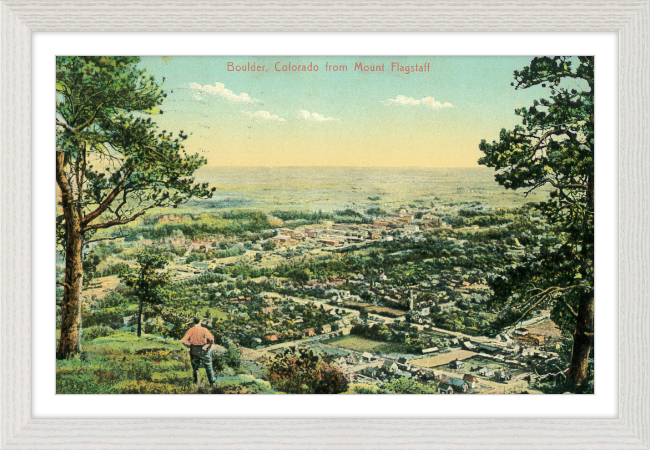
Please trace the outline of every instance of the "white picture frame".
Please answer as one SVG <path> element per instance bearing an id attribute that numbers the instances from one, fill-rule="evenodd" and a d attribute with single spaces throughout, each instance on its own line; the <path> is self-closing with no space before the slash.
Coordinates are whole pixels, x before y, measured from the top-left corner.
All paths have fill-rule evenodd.
<path id="1" fill-rule="evenodd" d="M 529 1 L 493 2 L 485 0 L 451 2 L 329 1 L 309 2 L 275 1 L 234 2 L 180 1 L 16 1 L 0 0 L 1 53 L 0 116 L 0 280 L 1 306 L 0 331 L 0 449 L 172 449 L 190 446 L 195 448 L 332 449 L 356 448 L 389 449 L 451 448 L 484 449 L 524 448 L 529 449 L 650 449 L 650 390 L 648 386 L 650 367 L 650 306 L 646 301 L 650 273 L 650 186 L 650 1 Z M 31 343 L 31 230 L 31 33 L 35 31 L 561 31 L 618 31 L 619 45 L 619 413 L 616 419 L 577 420 L 573 419 L 515 420 L 365 419 L 245 420 L 206 419 L 202 420 L 155 419 L 123 420 L 32 419 Z"/>

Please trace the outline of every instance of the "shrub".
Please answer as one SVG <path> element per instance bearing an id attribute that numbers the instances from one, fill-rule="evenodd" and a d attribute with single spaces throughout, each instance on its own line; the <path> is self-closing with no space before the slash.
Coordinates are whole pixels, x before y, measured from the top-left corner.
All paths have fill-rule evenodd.
<path id="1" fill-rule="evenodd" d="M 101 309 L 111 308 L 119 306 L 128 302 L 128 301 L 124 296 L 119 293 L 115 292 L 111 292 L 105 296 L 102 300 L 98 302 L 98 308 Z"/>
<path id="2" fill-rule="evenodd" d="M 146 320 L 143 324 L 143 329 L 144 333 L 151 334 L 161 334 L 166 332 L 169 328 L 166 323 L 161 317 L 157 316 L 158 317 L 152 317 Z"/>
<path id="3" fill-rule="evenodd" d="M 350 385 L 348 391 L 344 394 L 384 394 L 385 392 L 376 385 L 367 383 L 356 383 Z"/>
<path id="4" fill-rule="evenodd" d="M 119 383 L 113 386 L 112 393 L 121 394 L 181 394 L 186 393 L 186 388 L 167 383 L 158 383 L 149 381 L 131 380 L 127 380 Z"/>
<path id="5" fill-rule="evenodd" d="M 178 384 L 189 384 L 193 382 L 191 372 L 187 371 L 168 371 L 170 372 L 156 373 L 152 375 L 152 381 L 156 382 L 160 382 Z"/>
<path id="6" fill-rule="evenodd" d="M 121 360 L 110 360 L 104 366 L 107 371 L 115 373 L 118 378 L 122 379 L 144 381 L 151 381 L 154 370 L 154 365 L 152 361 L 129 358 L 125 357 Z"/>
<path id="7" fill-rule="evenodd" d="M 344 392 L 347 388 L 347 380 L 344 374 L 331 364 L 323 360 L 310 349 L 297 348 L 292 347 L 277 355 L 271 362 L 267 368 L 267 378 L 274 388 L 283 392 L 301 394 L 334 394 Z"/>
<path id="8" fill-rule="evenodd" d="M 191 365 L 189 355 L 184 357 L 175 357 L 174 359 L 166 361 L 161 361 L 160 364 L 156 364 L 157 372 L 174 371 L 179 371 L 183 370 L 187 371 L 191 369 Z"/>
<path id="9" fill-rule="evenodd" d="M 100 272 L 96 273 L 96 277 L 104 277 L 123 274 L 123 273 L 127 273 L 131 270 L 129 266 L 123 262 L 119 262 L 115 264 L 108 267 Z"/>
<path id="10" fill-rule="evenodd" d="M 112 359 L 121 358 L 132 353 L 121 349 L 107 346 L 108 347 L 99 348 L 96 353 L 101 357 L 107 359 Z M 97 344 L 94 341 L 93 344 Z"/>
<path id="11" fill-rule="evenodd" d="M 270 384 L 264 380 L 260 380 L 250 375 L 229 375 L 216 378 L 215 388 L 200 387 L 196 388 L 195 393 L 238 394 L 268 394 L 275 393 Z"/>
<path id="12" fill-rule="evenodd" d="M 85 341 L 91 341 L 99 337 L 104 337 L 109 336 L 115 334 L 115 329 L 105 326 L 93 326 L 82 329 L 82 334 L 81 338 Z"/>
<path id="13" fill-rule="evenodd" d="M 83 317 L 83 322 L 86 327 L 97 326 L 107 326 L 114 329 L 118 329 L 124 326 L 124 317 L 132 315 L 137 311 L 137 305 L 119 305 L 121 306 L 92 311 Z"/>
<path id="14" fill-rule="evenodd" d="M 213 354 L 212 357 L 212 365 L 215 372 L 215 373 L 219 373 L 223 371 L 227 366 L 225 355 L 219 355 Z"/>
<path id="15" fill-rule="evenodd" d="M 240 368 L 241 361 L 239 352 L 237 347 L 232 344 L 228 346 L 226 355 L 225 356 L 226 364 L 230 367 L 234 369 Z"/>
<path id="16" fill-rule="evenodd" d="M 434 387 L 423 384 L 416 381 L 405 378 L 399 378 L 401 379 L 393 380 L 384 384 L 383 388 L 389 391 L 389 393 L 400 394 L 433 394 L 437 392 Z"/>
<path id="17" fill-rule="evenodd" d="M 163 348 L 153 347 L 145 348 L 137 350 L 133 353 L 136 355 L 141 355 L 153 360 L 159 360 L 166 359 L 170 356 L 170 351 Z"/>
<path id="18" fill-rule="evenodd" d="M 68 370 L 71 368 L 66 368 L 66 370 L 57 369 L 56 378 L 56 394 L 103 394 L 110 393 L 110 385 L 102 383 L 102 380 L 91 370 L 86 370 L 78 368 L 73 368 L 76 370 Z"/>

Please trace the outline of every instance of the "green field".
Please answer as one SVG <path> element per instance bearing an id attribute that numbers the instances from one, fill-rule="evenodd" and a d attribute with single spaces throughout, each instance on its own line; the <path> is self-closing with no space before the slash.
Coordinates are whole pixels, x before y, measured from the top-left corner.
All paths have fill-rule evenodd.
<path id="1" fill-rule="evenodd" d="M 394 343 L 370 340 L 365 338 L 352 336 L 346 336 L 341 338 L 336 338 L 325 342 L 331 346 L 353 351 L 360 352 L 383 353 L 406 353 L 404 346 L 398 343 Z"/>

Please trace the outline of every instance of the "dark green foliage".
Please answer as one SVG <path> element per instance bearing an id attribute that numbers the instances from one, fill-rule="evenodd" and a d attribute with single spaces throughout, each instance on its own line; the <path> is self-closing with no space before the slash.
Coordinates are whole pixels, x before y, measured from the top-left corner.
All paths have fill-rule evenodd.
<path id="1" fill-rule="evenodd" d="M 274 211 L 270 214 L 284 221 L 293 221 L 298 220 L 311 223 L 317 223 L 323 220 L 333 220 L 334 216 L 328 213 L 323 213 L 322 211 L 314 212 L 292 211 Z"/>
<path id="2" fill-rule="evenodd" d="M 124 319 L 126 317 L 132 316 L 137 313 L 137 305 L 129 304 L 119 304 L 119 306 L 102 308 L 96 310 L 86 311 L 83 315 L 83 320 L 84 327 L 105 326 L 115 329 L 119 329 L 125 326 Z"/>
<path id="3" fill-rule="evenodd" d="M 272 386 L 279 391 L 297 394 L 334 394 L 344 392 L 347 388 L 347 381 L 343 373 L 330 363 L 325 361 L 317 354 L 313 350 L 309 349 L 291 347 L 278 355 L 273 359 L 267 368 L 267 377 Z"/>
<path id="4" fill-rule="evenodd" d="M 150 304 L 158 304 L 163 302 L 167 293 L 164 289 L 169 282 L 170 274 L 167 272 L 160 272 L 168 263 L 167 259 L 162 256 L 143 251 L 137 256 L 137 261 L 139 265 L 137 272 L 122 275 L 121 278 L 127 287 L 132 289 L 131 293 L 144 302 Z"/>
<path id="5" fill-rule="evenodd" d="M 567 57 L 540 57 L 533 59 L 530 66 L 515 72 L 516 88 L 538 86 L 550 89 L 550 96 L 533 102 L 532 106 L 514 111 L 523 121 L 511 131 L 501 130 L 499 142 L 481 142 L 480 149 L 486 154 L 478 162 L 496 169 L 495 180 L 507 188 L 531 191 L 548 184 L 553 188 L 547 201 L 540 202 L 538 207 L 545 215 L 559 239 L 556 245 L 542 247 L 538 254 L 530 255 L 520 265 L 512 267 L 502 277 L 493 279 L 494 298 L 495 304 L 519 312 L 525 317 L 532 309 L 551 306 L 553 319 L 566 334 L 574 333 L 574 345 L 567 382 L 569 390 L 576 392 L 584 389 L 584 385 L 589 383 L 588 360 L 593 346 L 594 328 L 594 57 L 577 57 L 577 62 Z"/>
<path id="6" fill-rule="evenodd" d="M 128 273 L 131 269 L 126 263 L 120 262 L 115 264 L 111 265 L 105 269 L 97 273 L 97 277 L 104 277 L 116 275 L 120 275 Z"/>
<path id="7" fill-rule="evenodd" d="M 115 330 L 109 327 L 105 326 L 93 326 L 91 327 L 87 327 L 82 330 L 82 340 L 89 341 L 96 339 L 94 338 L 109 336 L 115 333 Z"/>
<path id="8" fill-rule="evenodd" d="M 108 394 L 112 393 L 111 385 L 99 383 L 100 379 L 93 370 L 81 370 L 73 372 L 57 372 L 56 379 L 56 394 Z"/>
<path id="9" fill-rule="evenodd" d="M 421 383 L 411 379 L 404 378 L 400 378 L 386 383 L 382 386 L 383 390 L 389 391 L 386 393 L 403 394 L 435 394 L 436 391 L 435 387 Z"/>
<path id="10" fill-rule="evenodd" d="M 262 248 L 266 251 L 270 251 L 275 250 L 276 246 L 276 244 L 272 241 L 267 241 L 267 242 L 263 244 Z"/>
<path id="11" fill-rule="evenodd" d="M 373 340 L 388 342 L 395 340 L 395 333 L 391 330 L 389 326 L 382 324 L 366 325 L 362 324 L 358 324 L 353 326 L 350 332 L 353 335 L 363 336 Z"/>
<path id="12" fill-rule="evenodd" d="M 371 207 L 373 208 L 369 208 L 366 212 L 367 215 L 376 216 L 387 216 L 388 214 L 387 212 L 382 209 L 378 207 Z"/>
<path id="13" fill-rule="evenodd" d="M 337 211 L 333 213 L 338 216 L 359 217 L 359 218 L 363 217 L 361 214 L 353 210 L 348 208 L 348 209 Z"/>
<path id="14" fill-rule="evenodd" d="M 139 267 L 136 273 L 122 274 L 121 278 L 127 287 L 131 288 L 131 293 L 139 302 L 138 321 L 137 335 L 140 336 L 141 332 L 141 317 L 143 306 L 162 303 L 169 295 L 165 288 L 168 283 L 171 276 L 169 272 L 161 272 L 168 263 L 167 259 L 163 256 L 142 251 L 138 254 L 137 259 Z"/>
<path id="15" fill-rule="evenodd" d="M 97 267 L 101 261 L 101 257 L 95 253 L 91 251 L 84 255 L 83 261 L 82 265 L 84 273 L 84 277 L 83 281 L 84 285 L 88 285 L 92 279 L 96 276 Z"/>
<path id="16" fill-rule="evenodd" d="M 549 97 L 534 101 L 533 106 L 517 109 L 515 113 L 522 118 L 522 123 L 510 131 L 502 130 L 498 142 L 489 143 L 482 141 L 479 148 L 486 154 L 478 163 L 497 169 L 496 181 L 508 189 L 522 189 L 528 191 L 547 185 L 553 188 L 548 200 L 536 206 L 546 217 L 559 239 L 556 244 L 542 247 L 538 255 L 530 255 L 520 264 L 493 281 L 494 299 L 521 313 L 544 304 L 554 304 L 553 318 L 565 333 L 573 333 L 576 322 L 574 313 L 581 295 L 593 295 L 594 171 L 594 57 L 578 57 L 577 61 L 566 57 L 541 57 L 533 59 L 530 66 L 515 72 L 515 85 L 518 90 L 540 85 L 549 90 Z"/>
<path id="17" fill-rule="evenodd" d="M 228 366 L 234 369 L 238 369 L 241 363 L 239 351 L 235 345 L 232 344 L 228 346 L 227 351 L 225 357 L 225 361 Z"/>
<path id="18" fill-rule="evenodd" d="M 185 263 L 189 264 L 193 262 L 199 262 L 242 255 L 246 253 L 246 249 L 242 246 L 236 246 L 231 248 L 223 250 L 197 251 L 193 251 L 186 259 Z"/>

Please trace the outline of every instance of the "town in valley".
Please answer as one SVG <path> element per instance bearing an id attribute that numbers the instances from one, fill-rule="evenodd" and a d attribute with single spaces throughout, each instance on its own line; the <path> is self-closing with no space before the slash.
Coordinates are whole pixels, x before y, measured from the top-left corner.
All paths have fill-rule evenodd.
<path id="1" fill-rule="evenodd" d="M 589 56 L 495 57 L 363 57 L 287 57 L 57 56 L 56 111 L 56 318 L 56 394 L 592 394 L 594 390 L 594 58 Z"/>

